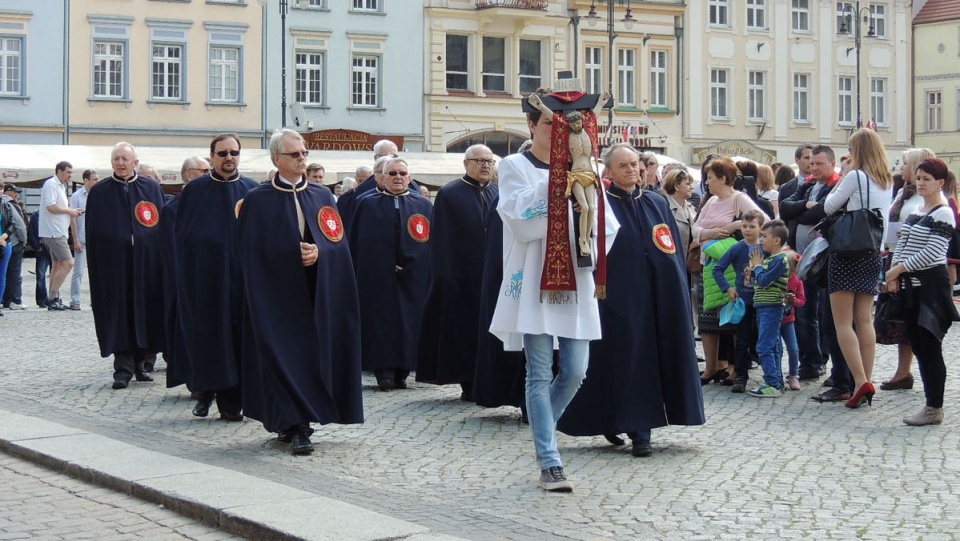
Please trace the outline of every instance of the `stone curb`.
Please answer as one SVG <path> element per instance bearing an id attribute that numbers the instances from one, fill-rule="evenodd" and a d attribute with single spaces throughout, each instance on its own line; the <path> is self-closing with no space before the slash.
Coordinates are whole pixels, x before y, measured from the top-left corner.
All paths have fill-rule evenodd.
<path id="1" fill-rule="evenodd" d="M 421 541 L 455 541 L 459 538 L 433 533 L 427 528 L 302 490 L 246 474 L 148 450 L 95 434 L 21 414 L 0 410 L 0 451 L 29 461 L 88 483 L 103 487 L 150 502 L 231 534 L 259 540 L 291 540 L 383 541 L 394 540 Z"/>

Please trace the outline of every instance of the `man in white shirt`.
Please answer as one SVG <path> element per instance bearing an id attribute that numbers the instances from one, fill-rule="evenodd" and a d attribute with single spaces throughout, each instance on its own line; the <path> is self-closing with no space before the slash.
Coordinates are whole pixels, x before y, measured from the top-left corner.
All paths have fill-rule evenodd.
<path id="1" fill-rule="evenodd" d="M 71 293 L 70 310 L 81 310 L 80 293 L 86 258 L 85 216 L 81 215 L 71 219 L 71 227 L 74 249 L 74 264 L 71 283 Z M 88 192 L 100 180 L 96 171 L 87 169 L 82 173 L 83 185 L 70 196 L 70 207 L 85 212 Z"/>
<path id="2" fill-rule="evenodd" d="M 75 264 L 67 241 L 71 218 L 79 217 L 84 212 L 79 209 L 70 208 L 67 196 L 67 184 L 72 177 L 73 167 L 69 162 L 63 161 L 56 164 L 54 176 L 45 181 L 41 193 L 41 200 L 39 220 L 39 235 L 50 252 L 52 263 L 47 304 L 48 310 L 62 311 L 66 309 L 60 299 L 60 288 Z"/>

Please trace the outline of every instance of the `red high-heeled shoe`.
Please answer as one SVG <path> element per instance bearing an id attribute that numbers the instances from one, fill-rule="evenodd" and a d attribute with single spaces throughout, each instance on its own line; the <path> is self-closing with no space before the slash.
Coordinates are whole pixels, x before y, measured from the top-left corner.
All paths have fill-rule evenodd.
<path id="1" fill-rule="evenodd" d="M 868 381 L 863 384 L 856 392 L 845 404 L 847 408 L 858 408 L 863 405 L 864 402 L 872 406 L 872 399 L 876 391 L 872 383 Z"/>

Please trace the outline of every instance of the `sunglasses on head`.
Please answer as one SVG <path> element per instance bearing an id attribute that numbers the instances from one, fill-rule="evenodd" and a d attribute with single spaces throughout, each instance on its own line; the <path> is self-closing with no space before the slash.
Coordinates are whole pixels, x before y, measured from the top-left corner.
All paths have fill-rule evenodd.
<path id="1" fill-rule="evenodd" d="M 224 151 L 219 151 L 215 153 L 218 157 L 224 158 L 228 156 L 229 155 L 235 157 L 239 156 L 241 151 L 237 150 L 233 150 L 229 151 L 223 150 Z"/>

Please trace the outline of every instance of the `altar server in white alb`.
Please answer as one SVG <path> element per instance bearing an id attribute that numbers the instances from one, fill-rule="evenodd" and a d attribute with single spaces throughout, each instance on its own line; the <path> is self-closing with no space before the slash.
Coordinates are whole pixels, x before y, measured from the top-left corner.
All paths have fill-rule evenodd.
<path id="1" fill-rule="evenodd" d="M 540 487 L 552 492 L 569 492 L 573 487 L 566 478 L 557 448 L 556 423 L 579 388 L 587 369 L 589 340 L 600 339 L 601 333 L 592 265 L 583 267 L 577 265 L 574 215 L 566 190 L 566 171 L 569 167 L 567 139 L 571 130 L 564 117 L 563 111 L 591 109 L 599 97 L 573 93 L 541 95 L 542 103 L 554 113 L 552 117 L 531 106 L 525 106 L 533 144 L 529 151 L 505 157 L 498 168 L 500 197 L 497 209 L 503 221 L 503 279 L 490 331 L 504 342 L 505 349 L 526 351 L 526 404 L 540 471 Z M 607 235 L 591 250 L 598 260 L 604 257 L 604 244 L 609 247 L 619 226 L 611 212 L 607 213 L 602 228 L 593 224 L 592 231 Z M 596 134 L 595 112 L 587 110 L 583 112 L 584 130 Z M 552 371 L 554 343 L 559 345 L 560 369 L 555 378 Z M 551 164 L 551 139 L 561 146 Z"/>

